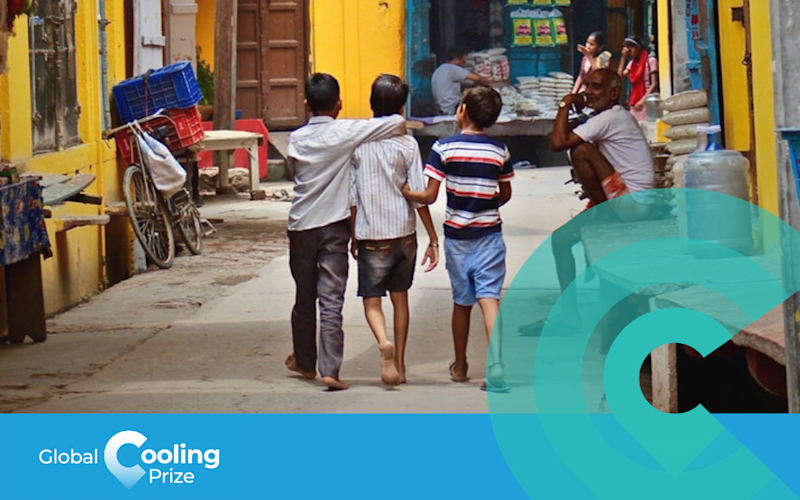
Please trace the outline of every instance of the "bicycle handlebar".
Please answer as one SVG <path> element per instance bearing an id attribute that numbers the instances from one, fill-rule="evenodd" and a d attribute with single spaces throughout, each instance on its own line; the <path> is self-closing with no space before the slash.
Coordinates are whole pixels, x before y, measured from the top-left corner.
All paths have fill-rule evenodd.
<path id="1" fill-rule="evenodd" d="M 167 111 L 163 107 L 153 114 L 138 120 L 134 120 L 116 128 L 104 131 L 102 135 L 104 140 L 108 140 L 110 137 L 123 130 L 130 129 L 134 125 L 141 125 L 157 118 L 167 118 L 174 126 L 175 124 L 174 120 L 163 112 Z"/>

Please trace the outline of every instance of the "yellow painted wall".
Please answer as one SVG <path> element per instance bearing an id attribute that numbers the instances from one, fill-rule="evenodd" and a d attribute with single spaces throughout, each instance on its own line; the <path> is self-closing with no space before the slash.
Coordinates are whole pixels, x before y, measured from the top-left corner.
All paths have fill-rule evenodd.
<path id="1" fill-rule="evenodd" d="M 312 71 L 330 73 L 338 79 L 342 88 L 343 109 L 342 117 L 362 118 L 371 116 L 369 98 L 372 82 L 381 72 L 403 76 L 405 51 L 405 0 L 400 0 L 311 0 L 311 55 Z"/>
<path id="2" fill-rule="evenodd" d="M 107 204 L 119 198 L 120 170 L 117 164 L 113 142 L 102 142 L 101 99 L 97 6 L 96 2 L 79 2 L 75 20 L 78 93 L 81 109 L 79 128 L 83 144 L 63 151 L 33 156 L 31 129 L 32 106 L 30 92 L 29 60 L 27 20 L 24 16 L 17 21 L 17 35 L 9 40 L 9 72 L 0 78 L 0 144 L 3 160 L 14 162 L 22 172 L 38 172 L 56 174 L 73 174 L 77 172 L 94 174 L 98 179 L 85 191 L 90 194 L 103 195 Z M 49 314 L 76 304 L 104 287 L 105 240 L 102 227 L 93 226 L 78 228 L 62 233 L 55 233 L 55 219 L 62 215 L 96 215 L 102 213 L 103 207 L 73 203 L 52 207 L 53 218 L 46 221 L 54 256 L 43 263 L 43 275 L 46 309 Z M 108 29 L 109 51 L 109 88 L 125 76 L 123 0 L 106 0 L 107 18 L 112 22 Z"/>
<path id="3" fill-rule="evenodd" d="M 660 94 L 663 99 L 672 95 L 671 45 L 670 20 L 670 7 L 669 0 L 659 0 L 657 5 L 658 13 L 658 53 L 657 55 L 659 63 Z"/>
<path id="4" fill-rule="evenodd" d="M 751 147 L 750 140 L 749 106 L 747 80 L 747 68 L 742 64 L 746 48 L 746 31 L 742 23 L 732 21 L 730 12 L 732 7 L 741 7 L 741 0 L 718 0 L 719 25 L 722 96 L 725 114 L 723 126 L 727 148 L 742 151 L 749 151 Z"/>
<path id="5" fill-rule="evenodd" d="M 212 72 L 214 67 L 215 11 L 215 0 L 197 0 L 198 10 L 196 18 L 196 44 L 201 47 L 201 58 L 210 65 Z"/>
<path id="6" fill-rule="evenodd" d="M 775 127 L 775 117 L 773 89 L 771 32 L 770 11 L 758 2 L 752 2 L 751 15 L 749 27 L 752 31 L 753 55 L 755 134 L 759 200 L 759 205 L 774 214 L 779 215 L 779 208 Z"/>

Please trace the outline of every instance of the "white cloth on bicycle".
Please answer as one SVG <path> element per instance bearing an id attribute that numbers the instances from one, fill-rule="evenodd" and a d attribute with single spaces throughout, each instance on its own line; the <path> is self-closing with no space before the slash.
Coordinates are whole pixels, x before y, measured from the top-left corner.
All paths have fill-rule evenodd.
<path id="1" fill-rule="evenodd" d="M 176 193 L 183 187 L 186 181 L 186 171 L 175 158 L 166 146 L 147 133 L 137 133 L 137 138 L 142 154 L 142 160 L 146 165 L 149 170 L 156 188 L 167 198 L 171 198 Z"/>

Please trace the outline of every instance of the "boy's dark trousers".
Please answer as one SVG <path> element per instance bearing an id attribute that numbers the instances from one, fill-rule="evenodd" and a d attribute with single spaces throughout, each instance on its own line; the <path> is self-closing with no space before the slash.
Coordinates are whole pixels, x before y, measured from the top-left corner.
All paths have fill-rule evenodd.
<path id="1" fill-rule="evenodd" d="M 342 331 L 344 298 L 349 266 L 348 248 L 350 232 L 348 219 L 322 227 L 304 231 L 289 231 L 290 251 L 290 269 L 296 285 L 296 297 L 291 319 L 295 359 L 299 368 L 305 371 L 314 371 L 317 362 L 316 321 L 316 302 L 319 301 L 320 319 L 320 338 L 319 371 L 322 376 L 338 378 L 343 356 L 344 335 Z"/>

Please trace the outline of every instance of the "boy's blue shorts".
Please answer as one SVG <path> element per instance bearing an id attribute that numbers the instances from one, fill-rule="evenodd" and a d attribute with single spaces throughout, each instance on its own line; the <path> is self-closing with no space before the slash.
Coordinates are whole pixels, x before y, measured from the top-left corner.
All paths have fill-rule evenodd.
<path id="1" fill-rule="evenodd" d="M 480 298 L 500 299 L 505 276 L 505 265 L 506 247 L 500 231 L 488 235 L 472 239 L 445 239 L 445 251 L 446 267 L 449 274 L 454 301 L 457 305 L 466 306 L 473 306 Z"/>

